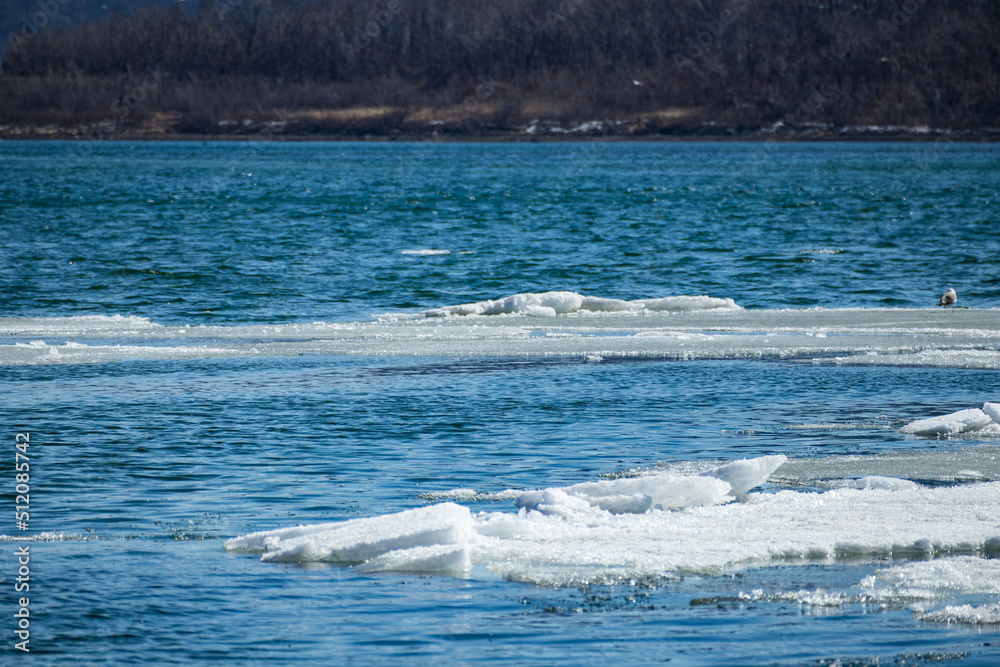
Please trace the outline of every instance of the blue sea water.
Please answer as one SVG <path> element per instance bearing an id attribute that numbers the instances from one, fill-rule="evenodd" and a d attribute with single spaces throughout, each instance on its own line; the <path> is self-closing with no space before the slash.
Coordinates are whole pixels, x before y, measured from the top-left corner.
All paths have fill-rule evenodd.
<path id="1" fill-rule="evenodd" d="M 1000 427 L 971 428 L 936 438 L 902 431 L 911 422 L 1000 401 L 1000 146 L 971 144 L 578 143 L 524 144 L 73 142 L 0 142 L 0 410 L 10 466 L 0 481 L 10 512 L 2 521 L 3 664 L 676 664 L 681 665 L 998 664 L 1000 644 Z M 451 503 L 471 509 L 474 535 L 459 545 L 469 567 L 373 567 L 314 555 L 270 563 L 228 541 L 258 531 L 360 519 L 396 521 L 399 512 Z M 777 455 L 789 458 L 748 500 L 640 514 L 517 512 L 517 492 L 652 475 L 696 474 L 728 461 Z M 15 650 L 17 547 L 30 543 L 30 654 Z M 15 526 L 15 434 L 30 433 L 30 525 Z M 424 317 L 425 311 L 489 301 L 501 314 Z M 372 545 L 388 540 L 378 523 L 361 523 Z M 958 291 L 958 308 L 934 307 L 948 286 Z M 876 488 L 837 488 L 876 475 Z"/>

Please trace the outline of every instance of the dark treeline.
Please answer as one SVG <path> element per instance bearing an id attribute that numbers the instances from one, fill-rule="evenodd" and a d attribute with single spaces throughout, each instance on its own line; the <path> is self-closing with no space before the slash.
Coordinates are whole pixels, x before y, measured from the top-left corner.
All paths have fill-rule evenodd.
<path id="1" fill-rule="evenodd" d="M 8 34 L 0 79 L 0 122 L 66 124 L 109 120 L 124 126 L 162 121 L 179 131 L 216 132 L 244 121 L 292 120 L 310 131 L 379 130 L 424 126 L 436 118 L 466 130 L 484 126 L 503 129 L 528 120 L 636 119 L 651 114 L 654 129 L 675 124 L 713 122 L 761 127 L 772 123 L 885 124 L 978 128 L 1000 125 L 1000 4 L 994 0 L 499 0 L 484 2 L 460 0 L 203 0 L 197 12 L 153 6 L 77 27 Z"/>

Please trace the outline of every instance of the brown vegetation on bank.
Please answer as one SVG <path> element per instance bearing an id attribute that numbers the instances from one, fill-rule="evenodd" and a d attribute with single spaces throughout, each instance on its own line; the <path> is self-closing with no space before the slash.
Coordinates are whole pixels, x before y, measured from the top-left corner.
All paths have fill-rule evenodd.
<path id="1" fill-rule="evenodd" d="M 8 34 L 0 79 L 0 122 L 5 128 L 50 126 L 93 136 L 121 133 L 363 135 L 534 132 L 538 133 L 677 134 L 777 127 L 826 130 L 863 125 L 979 129 L 1000 126 L 1000 3 L 986 0 L 498 0 L 486 4 L 457 0 L 204 0 L 197 12 L 153 7 L 72 28 Z"/>

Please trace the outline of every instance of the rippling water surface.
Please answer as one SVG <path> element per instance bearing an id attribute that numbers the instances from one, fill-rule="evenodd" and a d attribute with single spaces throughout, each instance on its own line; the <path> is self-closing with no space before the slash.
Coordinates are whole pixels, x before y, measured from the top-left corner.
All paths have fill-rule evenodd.
<path id="1" fill-rule="evenodd" d="M 1 521 L 7 664 L 471 664 L 997 664 L 1000 656 L 1000 427 L 983 404 L 1000 403 L 1000 148 L 949 144 L 583 144 L 1 143 L 0 148 L 0 408 L 7 431 L 9 516 Z M 14 650 L 16 549 L 31 537 L 30 655 Z M 745 497 L 710 475 L 720 464 L 779 455 L 787 460 Z M 30 433 L 30 526 L 14 525 L 16 433 Z M 935 436 L 900 430 L 914 420 L 983 408 L 983 419 Z M 257 548 L 245 536 L 303 524 L 298 543 L 265 532 Z M 960 294 L 957 309 L 934 308 L 948 286 Z M 673 509 L 645 508 L 643 493 L 677 502 Z M 605 496 L 591 505 L 580 490 L 586 482 Z M 669 496 L 668 484 L 686 484 L 692 495 Z"/>

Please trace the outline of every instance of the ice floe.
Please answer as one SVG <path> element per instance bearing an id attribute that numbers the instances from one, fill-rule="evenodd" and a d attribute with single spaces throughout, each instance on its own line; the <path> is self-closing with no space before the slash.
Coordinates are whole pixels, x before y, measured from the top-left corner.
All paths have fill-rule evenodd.
<path id="1" fill-rule="evenodd" d="M 565 292 L 526 293 L 502 299 L 414 312 L 377 314 L 371 321 L 187 326 L 160 324 L 141 317 L 89 316 L 54 318 L 0 318 L 0 365 L 111 363 L 134 359 L 157 360 L 247 356 L 338 355 L 476 357 L 561 357 L 593 361 L 640 359 L 700 360 L 717 359 L 784 360 L 815 364 L 898 365 L 1000 369 L 1000 327 L 996 310 L 888 309 L 842 309 L 744 310 L 726 298 L 680 296 L 630 301 Z M 500 316 L 430 317 L 425 315 L 476 314 Z"/>
<path id="2" fill-rule="evenodd" d="M 467 547 L 472 529 L 472 518 L 468 508 L 452 503 L 442 503 L 426 507 L 377 517 L 259 532 L 229 540 L 226 544 L 227 549 L 237 551 L 265 551 L 261 560 L 273 562 L 323 562 L 355 565 L 362 564 L 371 569 L 389 569 L 401 571 L 467 572 L 470 566 Z"/>
<path id="3" fill-rule="evenodd" d="M 930 488 L 908 480 L 872 476 L 835 485 L 841 487 L 818 491 L 789 490 L 750 491 L 780 467 L 785 457 L 777 456 L 736 462 L 691 475 L 651 475 L 521 492 L 516 499 L 517 511 L 473 512 L 451 501 L 384 516 L 261 532 L 228 540 L 227 549 L 260 552 L 264 561 L 341 563 L 366 569 L 467 574 L 477 568 L 511 580 L 554 586 L 654 578 L 668 579 L 685 573 L 718 574 L 729 568 L 847 558 L 898 557 L 923 558 L 942 555 L 996 556 L 1000 551 L 1000 481 Z M 869 588 L 888 587 L 892 575 L 879 575 Z M 470 498 L 467 489 L 454 498 Z"/>
<path id="4" fill-rule="evenodd" d="M 859 586 L 869 600 L 878 601 L 905 599 L 924 600 L 944 599 L 955 593 L 968 593 L 1000 595 L 1000 560 L 979 558 L 971 556 L 956 556 L 956 557 L 912 562 L 881 569 L 862 580 Z"/>
<path id="5" fill-rule="evenodd" d="M 1000 624 L 1000 603 L 979 606 L 967 605 L 950 605 L 938 610 L 923 614 L 919 617 L 921 621 L 978 625 L 995 625 Z"/>
<path id="6" fill-rule="evenodd" d="M 720 309 L 740 309 L 733 299 L 704 296 L 674 296 L 650 299 L 628 300 L 590 296 L 568 291 L 551 291 L 536 293 L 523 293 L 497 299 L 430 309 L 422 312 L 425 317 L 514 314 L 541 316 L 552 316 L 583 311 L 596 312 L 647 311 L 694 311 Z"/>
<path id="7" fill-rule="evenodd" d="M 742 592 L 732 600 L 740 602 L 791 602 L 813 607 L 839 607 L 855 604 L 908 608 L 923 622 L 955 623 L 976 625 L 1000 623 L 1000 603 L 995 602 L 1000 592 L 1000 564 L 997 560 L 975 556 L 953 556 L 928 560 L 919 560 L 878 569 L 855 586 L 845 591 L 809 590 L 787 591 L 769 591 L 759 588 L 749 592 Z"/>
<path id="8" fill-rule="evenodd" d="M 1000 404 L 986 402 L 982 409 L 976 408 L 962 410 L 940 416 L 917 420 L 905 425 L 899 430 L 903 433 L 927 436 L 949 436 L 965 433 L 979 432 L 987 428 L 1000 434 Z"/>

